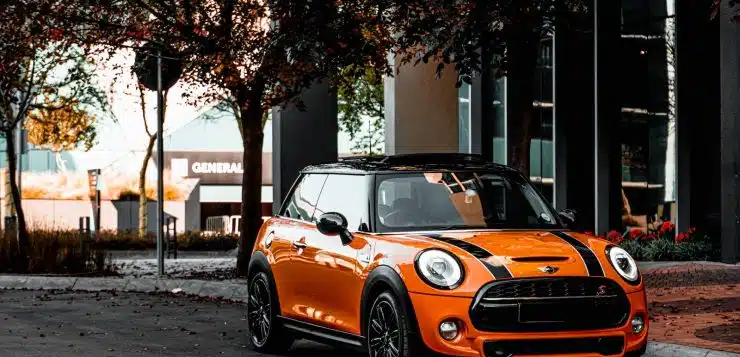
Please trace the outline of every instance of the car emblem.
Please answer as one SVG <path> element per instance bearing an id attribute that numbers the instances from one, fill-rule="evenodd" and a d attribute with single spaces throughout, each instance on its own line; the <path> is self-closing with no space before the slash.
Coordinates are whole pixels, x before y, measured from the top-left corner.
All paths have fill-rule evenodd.
<path id="1" fill-rule="evenodd" d="M 607 290 L 607 287 L 604 285 L 600 285 L 597 290 L 597 294 L 598 296 L 602 296 L 606 294 Z"/>
<path id="2" fill-rule="evenodd" d="M 557 267 L 550 266 L 547 266 L 543 267 L 537 268 L 544 273 L 551 274 L 552 274 L 558 271 L 560 269 Z"/>

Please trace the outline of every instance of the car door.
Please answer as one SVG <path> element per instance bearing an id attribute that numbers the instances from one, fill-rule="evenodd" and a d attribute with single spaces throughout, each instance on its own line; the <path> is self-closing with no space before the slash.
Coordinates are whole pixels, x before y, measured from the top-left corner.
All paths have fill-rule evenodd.
<path id="1" fill-rule="evenodd" d="M 339 236 L 327 236 L 316 230 L 306 237 L 306 251 L 310 258 L 306 257 L 306 261 L 312 260 L 303 273 L 311 278 L 311 284 L 301 285 L 307 289 L 304 295 L 309 297 L 311 309 L 307 315 L 314 324 L 354 334 L 360 334 L 360 313 L 359 308 L 364 282 L 361 277 L 361 272 L 370 262 L 372 255 L 372 245 L 362 232 L 368 230 L 369 222 L 369 198 L 368 194 L 369 178 L 363 175 L 349 175 L 331 174 L 327 178 L 316 206 L 314 222 L 324 213 L 337 212 L 345 216 L 348 222 L 348 230 L 354 235 L 350 244 L 344 245 Z"/>
<path id="2" fill-rule="evenodd" d="M 306 291 L 301 287 L 308 283 L 303 273 L 306 264 L 305 257 L 305 246 L 306 238 L 316 229 L 312 219 L 316 204 L 326 179 L 326 174 L 307 174 L 302 176 L 291 193 L 274 224 L 270 227 L 273 234 L 273 240 L 270 249 L 275 260 L 272 266 L 273 274 L 275 278 L 282 316 L 293 318 L 300 318 L 304 316 L 300 311 L 305 310 L 306 298 L 302 293 Z"/>

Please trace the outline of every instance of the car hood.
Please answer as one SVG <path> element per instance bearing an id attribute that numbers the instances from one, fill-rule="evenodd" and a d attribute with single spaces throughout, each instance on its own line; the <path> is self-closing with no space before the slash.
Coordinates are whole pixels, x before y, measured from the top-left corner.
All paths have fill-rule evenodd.
<path id="1" fill-rule="evenodd" d="M 591 239 L 578 238 L 575 234 L 561 231 L 496 231 L 456 232 L 452 231 L 429 234 L 422 234 L 426 237 L 463 250 L 477 258 L 491 273 L 497 279 L 548 276 L 604 276 L 600 255 L 604 255 L 600 249 L 593 249 Z"/>

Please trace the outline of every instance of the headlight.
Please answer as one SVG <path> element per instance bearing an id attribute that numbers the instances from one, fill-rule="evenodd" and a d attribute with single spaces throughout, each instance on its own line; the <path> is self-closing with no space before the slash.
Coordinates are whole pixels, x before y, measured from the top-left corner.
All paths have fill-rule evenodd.
<path id="1" fill-rule="evenodd" d="M 419 254 L 416 260 L 416 268 L 417 272 L 427 284 L 439 289 L 449 290 L 457 287 L 462 283 L 464 276 L 464 272 L 461 264 L 457 258 L 445 251 L 437 249 L 429 249 Z"/>
<path id="2" fill-rule="evenodd" d="M 628 283 L 638 283 L 640 278 L 639 272 L 635 261 L 624 249 L 614 246 L 607 247 L 606 253 L 611 264 L 621 277 L 622 276 Z"/>

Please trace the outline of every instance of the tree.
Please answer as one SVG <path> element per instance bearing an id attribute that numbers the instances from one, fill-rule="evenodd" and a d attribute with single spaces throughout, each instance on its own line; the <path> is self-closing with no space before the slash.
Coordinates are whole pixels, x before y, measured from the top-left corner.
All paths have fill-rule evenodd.
<path id="1" fill-rule="evenodd" d="M 213 88 L 208 93 L 192 97 L 197 102 L 217 102 L 225 96 L 233 99 L 242 130 L 244 172 L 242 184 L 242 221 L 237 268 L 239 274 L 245 274 L 253 245 L 261 225 L 261 167 L 264 112 L 270 108 L 292 102 L 300 108 L 305 107 L 295 98 L 306 88 L 321 80 L 334 84 L 363 75 L 365 67 L 374 67 L 381 73 L 390 73 L 387 55 L 393 42 L 388 17 L 384 15 L 390 4 L 388 0 L 289 1 L 266 0 L 125 0 L 102 2 L 95 0 L 66 1 L 58 19 L 78 30 L 70 33 L 81 41 L 103 43 L 109 46 L 137 46 L 144 40 L 168 45 L 178 50 L 185 65 L 182 80 L 200 88 Z M 343 70 L 353 66 L 360 69 L 348 72 Z"/>
<path id="2" fill-rule="evenodd" d="M 139 235 L 144 238 L 148 232 L 148 198 L 146 188 L 146 175 L 149 163 L 151 159 L 157 138 L 157 132 L 152 132 L 149 127 L 147 117 L 145 94 L 146 89 L 140 84 L 136 86 L 139 92 L 140 106 L 144 127 L 148 140 L 139 174 L 139 180 L 138 184 L 139 194 Z M 164 91 L 163 96 L 163 116 L 162 121 L 164 126 L 166 114 L 168 91 Z M 161 165 L 164 163 L 158 163 Z"/>
<path id="3" fill-rule="evenodd" d="M 552 36 L 556 21 L 561 25 L 580 23 L 586 10 L 585 3 L 579 0 L 474 1 L 468 0 L 451 2 L 443 0 L 411 0 L 400 7 L 394 19 L 399 29 L 399 54 L 402 64 L 434 61 L 438 63 L 437 72 L 441 73 L 447 65 L 454 63 L 458 78 L 458 87 L 463 82 L 470 83 L 472 77 L 481 73 L 484 64 L 494 66 L 494 76 L 506 76 L 511 84 L 507 91 L 509 112 L 516 116 L 511 122 L 516 123 L 508 128 L 510 165 L 524 173 L 529 173 L 530 141 L 534 126 L 535 74 L 541 41 Z"/>
<path id="4" fill-rule="evenodd" d="M 96 132 L 94 124 L 96 117 L 74 103 L 65 98 L 56 100 L 46 97 L 43 108 L 30 112 L 24 128 L 28 131 L 28 141 L 39 147 L 47 149 L 55 153 L 57 165 L 63 173 L 67 169 L 61 158 L 60 152 L 74 150 L 82 146 L 85 151 L 89 150 L 96 144 Z M 60 108 L 54 110 L 48 108 Z"/>
<path id="5" fill-rule="evenodd" d="M 203 120 L 216 120 L 222 118 L 224 115 L 229 116 L 235 119 L 241 137 L 244 138 L 244 132 L 241 119 L 241 114 L 240 109 L 234 98 L 227 96 L 220 97 L 220 99 L 218 104 L 212 108 L 215 109 L 215 113 L 207 113 L 203 115 Z M 269 111 L 265 111 L 263 114 L 262 125 L 263 130 L 269 118 Z"/>
<path id="6" fill-rule="evenodd" d="M 55 28 L 47 26 L 51 18 L 57 15 L 56 8 L 49 2 L 42 0 L 7 0 L 0 9 L 0 16 L 3 20 L 0 24 L 0 135 L 5 138 L 8 158 L 10 189 L 17 216 L 17 227 L 19 239 L 19 269 L 28 270 L 28 234 L 17 181 L 15 177 L 17 164 L 14 132 L 23 125 L 29 111 L 37 110 L 56 111 L 71 106 L 81 106 L 103 102 L 101 94 L 90 85 L 94 76 L 90 70 L 86 52 L 69 41 Z M 46 95 L 57 99 L 50 101 L 43 100 Z"/>
<path id="7" fill-rule="evenodd" d="M 353 150 L 359 150 L 364 153 L 371 154 L 380 153 L 384 138 L 383 134 L 384 124 L 384 95 L 383 78 L 372 68 L 367 68 L 365 74 L 352 81 L 351 79 L 344 82 L 338 89 L 338 109 L 341 128 L 350 135 L 350 139 L 356 142 Z"/>

